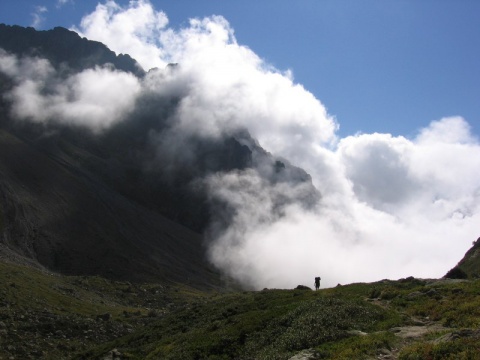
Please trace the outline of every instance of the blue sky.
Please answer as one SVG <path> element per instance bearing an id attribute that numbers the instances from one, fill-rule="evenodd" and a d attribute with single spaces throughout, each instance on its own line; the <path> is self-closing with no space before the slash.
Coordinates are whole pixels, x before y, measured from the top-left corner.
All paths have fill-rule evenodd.
<path id="1" fill-rule="evenodd" d="M 340 125 L 339 136 L 345 136 L 358 132 L 369 133 L 376 132 L 413 137 L 420 128 L 443 117 L 459 115 L 467 120 L 475 134 L 480 135 L 480 2 L 475 0 L 451 1 L 442 0 L 374 1 L 267 0 L 263 1 L 191 0 L 152 0 L 156 9 L 165 11 L 173 28 L 185 25 L 190 17 L 202 17 L 214 14 L 223 15 L 230 23 L 240 44 L 248 46 L 261 57 L 281 70 L 292 69 L 295 80 L 321 100 Z M 57 26 L 70 27 L 79 23 L 82 17 L 95 9 L 98 0 L 24 0 L 3 0 L 0 4 L 0 22 L 47 29 Z M 128 1 L 118 0 L 117 3 L 125 5 Z"/>

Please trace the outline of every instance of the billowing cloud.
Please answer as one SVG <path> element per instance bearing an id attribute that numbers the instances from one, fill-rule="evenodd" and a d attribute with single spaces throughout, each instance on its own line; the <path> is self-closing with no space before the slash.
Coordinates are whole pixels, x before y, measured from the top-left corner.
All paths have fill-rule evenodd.
<path id="1" fill-rule="evenodd" d="M 80 32 L 89 38 L 103 42 L 116 52 L 127 52 L 146 69 L 157 66 L 163 69 L 167 63 L 180 63 L 172 86 L 181 87 L 185 94 L 182 100 L 178 114 L 176 127 L 181 131 L 217 137 L 226 130 L 246 127 L 270 150 L 293 160 L 308 153 L 312 143 L 327 143 L 335 141 L 336 122 L 327 114 L 324 106 L 310 93 L 300 85 L 294 83 L 289 72 L 282 73 L 273 68 L 247 47 L 237 44 L 233 30 L 223 17 L 215 16 L 202 19 L 191 19 L 188 27 L 176 31 L 166 27 L 168 20 L 164 13 L 155 11 L 147 0 L 130 1 L 128 8 L 123 8 L 110 0 L 104 5 L 98 5 L 95 11 L 83 19 Z"/>
<path id="2" fill-rule="evenodd" d="M 192 20 L 182 29 L 169 29 L 167 17 L 146 0 L 131 1 L 125 8 L 110 0 L 82 20 L 79 31 L 90 39 L 102 41 L 117 52 L 129 53 L 146 68 L 159 67 L 141 79 L 106 68 L 88 70 L 72 76 L 65 82 L 55 81 L 55 74 L 47 62 L 38 59 L 20 60 L 4 55 L 0 61 L 0 70 L 17 78 L 17 88 L 12 92 L 17 116 L 42 121 L 55 119 L 90 127 L 99 131 L 116 123 L 133 108 L 138 99 L 159 100 L 174 97 L 176 108 L 167 114 L 168 131 L 150 132 L 152 143 L 169 150 L 188 153 L 190 138 L 218 139 L 246 128 L 267 151 L 289 160 L 309 173 L 322 197 L 315 197 L 305 182 L 273 181 L 258 162 L 253 169 L 215 174 L 199 180 L 205 185 L 213 204 L 222 204 L 230 216 L 228 226 L 211 226 L 208 252 L 213 263 L 229 275 L 255 287 L 291 287 L 303 283 L 310 285 L 315 276 L 321 276 L 323 285 L 410 276 L 438 278 L 456 264 L 479 234 L 480 211 L 480 145 L 464 118 L 453 117 L 431 122 L 412 139 L 388 134 L 360 134 L 340 139 L 336 136 L 337 123 L 327 112 L 322 103 L 293 79 L 290 71 L 282 72 L 272 67 L 247 47 L 237 43 L 233 30 L 223 17 L 215 16 Z M 195 154 L 191 151 L 188 156 L 195 161 Z M 313 199 L 307 207 L 305 198 Z M 166 63 L 179 64 L 165 68 Z"/>
<path id="3" fill-rule="evenodd" d="M 384 134 L 363 134 L 342 139 L 335 150 L 331 152 L 332 162 L 323 164 L 321 172 L 330 172 L 350 185 L 323 192 L 323 197 L 314 211 L 302 209 L 295 205 L 284 207 L 285 215 L 266 224 L 264 214 L 259 215 L 251 209 L 265 209 L 270 193 L 262 191 L 263 196 L 248 197 L 248 207 L 237 206 L 238 214 L 228 231 L 217 238 L 211 250 L 211 256 L 217 264 L 231 275 L 258 288 L 268 285 L 275 287 L 292 287 L 306 279 L 313 280 L 313 274 L 321 275 L 326 286 L 357 281 L 369 281 L 410 276 L 440 277 L 461 258 L 471 243 L 478 236 L 480 216 L 480 175 L 477 170 L 480 165 L 480 145 L 468 130 L 468 125 L 463 119 L 456 117 L 433 122 L 413 140 Z M 239 190 L 231 198 L 238 198 L 243 191 Z"/>
<path id="4" fill-rule="evenodd" d="M 140 84 L 138 79 L 130 74 L 117 71 L 108 67 L 88 69 L 64 79 L 60 79 L 53 68 L 46 59 L 28 58 L 19 59 L 2 51 L 0 55 L 0 71 L 10 76 L 16 83 L 9 96 L 12 101 L 12 112 L 15 117 L 45 123 L 49 122 L 85 126 L 96 132 L 100 131 L 123 119 L 134 107 L 136 98 L 140 91 Z"/>
<path id="5" fill-rule="evenodd" d="M 80 28 L 74 28 L 80 35 L 95 40 L 105 43 L 112 50 L 118 53 L 130 54 L 147 70 L 154 67 L 159 67 L 163 68 L 166 64 L 163 51 L 157 46 L 159 37 L 161 36 L 162 31 L 168 23 L 168 18 L 163 12 L 155 11 L 151 4 L 146 0 L 130 0 L 128 8 L 123 8 L 112 0 L 108 0 L 103 4 L 98 4 L 94 12 L 84 17 L 81 22 Z"/>

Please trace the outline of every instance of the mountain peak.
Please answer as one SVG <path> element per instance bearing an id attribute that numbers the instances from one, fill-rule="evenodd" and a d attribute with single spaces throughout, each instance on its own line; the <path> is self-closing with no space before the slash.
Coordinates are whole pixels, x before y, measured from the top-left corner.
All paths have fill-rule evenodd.
<path id="1" fill-rule="evenodd" d="M 0 24 L 0 47 L 9 52 L 24 56 L 35 56 L 48 59 L 54 66 L 58 66 L 62 64 L 67 64 L 70 69 L 77 71 L 87 68 L 91 68 L 107 64 L 112 64 L 116 69 L 135 74 L 137 76 L 143 76 L 145 72 L 138 63 L 128 55 L 121 54 L 117 55 L 106 46 L 99 42 L 80 37 L 76 32 L 60 27 L 56 27 L 51 30 L 38 31 L 32 28 L 26 28 L 15 25 Z"/>

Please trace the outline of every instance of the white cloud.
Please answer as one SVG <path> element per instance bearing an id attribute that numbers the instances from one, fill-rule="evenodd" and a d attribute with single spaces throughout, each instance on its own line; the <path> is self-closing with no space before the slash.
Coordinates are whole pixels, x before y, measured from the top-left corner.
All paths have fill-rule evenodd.
<path id="1" fill-rule="evenodd" d="M 433 122 L 412 139 L 384 134 L 364 134 L 338 139 L 336 133 L 337 125 L 320 101 L 293 80 L 290 73 L 276 70 L 247 47 L 237 43 L 233 30 L 224 18 L 217 16 L 191 20 L 187 26 L 178 30 L 168 28 L 168 19 L 164 13 L 155 10 L 148 0 L 131 1 L 125 8 L 110 0 L 82 20 L 80 32 L 91 39 L 101 41 L 117 52 L 129 53 L 146 68 L 157 66 L 162 69 L 149 73 L 142 82 L 132 76 L 107 69 L 89 70 L 72 77 L 62 84 L 53 81 L 49 64 L 38 60 L 32 61 L 30 73 L 21 74 L 24 63 L 8 56 L 0 57 L 0 70 L 16 76 L 19 86 L 15 94 L 17 115 L 43 121 L 51 118 L 92 127 L 98 131 L 108 128 L 132 108 L 137 97 L 146 94 L 156 97 L 175 96 L 180 100 L 177 110 L 170 119 L 172 127 L 167 134 L 175 138 L 179 149 L 189 145 L 180 141 L 190 136 L 217 137 L 240 128 L 247 128 L 266 150 L 288 159 L 311 174 L 313 183 L 323 195 L 315 210 L 304 210 L 295 199 L 304 196 L 304 188 L 268 183 L 254 170 L 220 175 L 206 179 L 212 198 L 227 203 L 234 211 L 233 224 L 224 231 L 214 232 L 210 254 L 215 264 L 230 275 L 258 287 L 290 287 L 311 282 L 316 275 L 322 276 L 323 285 L 409 276 L 440 277 L 459 261 L 479 232 L 480 212 L 480 146 L 462 117 L 448 118 Z M 168 62 L 180 63 L 175 69 L 163 69 Z M 40 90 L 46 85 L 51 91 L 46 97 Z"/>
<path id="2" fill-rule="evenodd" d="M 0 71 L 8 75 L 14 79 L 16 84 L 9 95 L 13 103 L 12 108 L 13 113 L 17 118 L 30 120 L 43 123 L 52 122 L 85 126 L 96 132 L 102 131 L 124 118 L 133 110 L 136 99 L 141 89 L 140 81 L 131 74 L 113 70 L 107 67 L 101 68 L 89 69 L 60 80 L 56 75 L 55 71 L 47 60 L 35 58 L 19 58 L 0 51 Z"/>
<path id="3" fill-rule="evenodd" d="M 479 142 L 471 135 L 469 124 L 461 117 L 450 117 L 437 121 L 433 121 L 428 128 L 422 129 L 420 133 L 417 137 L 416 141 L 422 144 L 476 144 Z"/>
<path id="4" fill-rule="evenodd" d="M 103 4 L 98 4 L 95 11 L 83 18 L 79 28 L 72 28 L 82 36 L 105 43 L 112 50 L 118 53 L 130 54 L 147 70 L 154 67 L 163 67 L 167 64 L 163 59 L 163 51 L 157 46 L 161 30 L 168 24 L 168 20 L 165 14 L 154 10 L 150 3 L 146 0 L 131 0 L 127 8 L 122 7 L 112 0 L 108 0 Z"/>
<path id="5" fill-rule="evenodd" d="M 74 4 L 74 0 L 57 0 L 56 7 L 59 8 L 63 7 L 65 5 L 71 3 L 69 4 Z"/>
<path id="6" fill-rule="evenodd" d="M 317 275 L 322 276 L 324 286 L 410 276 L 425 277 L 440 277 L 458 262 L 479 234 L 480 214 L 480 145 L 469 132 L 462 132 L 462 142 L 453 142 L 441 131 L 435 139 L 436 130 L 450 127 L 466 129 L 468 124 L 460 118 L 447 118 L 431 124 L 421 131 L 417 139 L 410 140 L 385 134 L 366 134 L 342 139 L 333 154 L 333 166 L 324 165 L 322 171 L 330 172 L 350 183 L 351 191 L 342 187 L 325 192 L 315 211 L 306 211 L 293 204 L 284 208 L 285 216 L 266 221 L 263 212 L 274 197 L 271 192 L 262 190 L 260 195 L 247 197 L 244 206 L 237 205 L 236 220 L 228 230 L 217 238 L 211 250 L 212 259 L 218 266 L 231 275 L 258 288 L 266 287 L 292 287 L 310 281 Z M 231 199 L 241 199 L 245 190 L 238 188 Z M 216 183 L 215 194 L 228 186 Z M 423 140 L 426 133 L 430 134 L 428 145 Z"/>
<path id="7" fill-rule="evenodd" d="M 169 62 L 179 63 L 176 81 L 182 83 L 188 93 L 182 101 L 178 116 L 178 126 L 182 131 L 199 132 L 207 136 L 217 136 L 226 130 L 246 126 L 270 150 L 296 160 L 310 151 L 309 144 L 335 142 L 336 123 L 327 114 L 324 106 L 299 84 L 294 84 L 289 73 L 281 73 L 267 64 L 248 48 L 237 43 L 233 30 L 223 17 L 215 16 L 202 19 L 191 19 L 188 27 L 176 31 L 166 27 L 168 20 L 164 13 L 155 11 L 148 0 L 130 1 L 128 8 L 122 8 L 113 1 L 109 1 L 104 5 L 98 5 L 95 11 L 83 19 L 81 25 L 81 34 L 91 39 L 101 41 L 115 51 L 129 53 L 146 68 L 157 66 L 162 68 Z M 294 134 L 294 140 L 282 141 L 289 134 Z"/>
<path id="8" fill-rule="evenodd" d="M 32 19 L 33 17 L 32 21 L 31 26 L 35 28 L 40 28 L 43 24 L 45 20 L 46 19 L 44 14 L 48 11 L 47 7 L 43 6 L 37 6 L 34 8 L 34 12 L 31 13 Z"/>
<path id="9" fill-rule="evenodd" d="M 352 182 L 354 191 L 359 200 L 367 202 L 375 208 L 382 210 L 392 207 L 397 207 L 409 200 L 410 197 L 415 195 L 420 184 L 410 173 L 409 164 L 414 145 L 408 140 L 402 137 L 393 137 L 388 134 L 366 134 L 344 138 L 340 141 L 337 152 L 340 157 L 339 161 L 345 166 L 347 178 Z"/>

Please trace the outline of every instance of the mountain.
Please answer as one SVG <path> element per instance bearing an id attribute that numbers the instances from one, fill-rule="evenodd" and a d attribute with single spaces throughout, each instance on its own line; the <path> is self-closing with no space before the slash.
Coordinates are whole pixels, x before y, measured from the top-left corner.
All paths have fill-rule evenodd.
<path id="1" fill-rule="evenodd" d="M 480 278 L 480 238 L 474 241 L 472 246 L 467 252 L 460 262 L 445 275 L 445 278 L 459 279 L 476 278 Z"/>
<path id="2" fill-rule="evenodd" d="M 52 30 L 38 31 L 33 28 L 24 28 L 16 25 L 12 26 L 0 24 L 0 47 L 8 52 L 22 56 L 34 56 L 47 59 L 57 68 L 63 64 L 67 64 L 69 69 L 76 70 L 80 70 L 108 64 L 113 64 L 116 69 L 132 73 L 138 76 L 143 76 L 145 72 L 138 63 L 127 54 L 123 54 L 117 55 L 100 42 L 92 41 L 82 38 L 76 33 L 61 27 L 57 27 Z"/>
<path id="3" fill-rule="evenodd" d="M 137 281 L 165 281 L 194 284 L 202 288 L 221 286 L 221 276 L 206 260 L 206 233 L 215 219 L 217 228 L 227 226 L 233 213 L 209 197 L 203 181 L 209 176 L 250 169 L 262 164 L 268 185 L 280 182 L 305 185 L 310 189 L 303 200 L 306 204 L 319 196 L 306 172 L 263 150 L 244 128 L 217 138 L 203 138 L 192 134 L 174 153 L 174 139 L 168 120 L 175 112 L 179 100 L 178 95 L 167 95 L 162 98 L 142 97 L 134 109 L 125 119 L 99 133 L 85 127 L 60 121 L 36 121 L 15 118 L 11 93 L 20 91 L 15 77 L 6 70 L 0 74 L 0 250 L 2 256 L 14 261 L 39 265 L 63 274 L 78 275 L 99 275 L 113 279 Z M 73 74 L 103 66 L 133 75 L 140 80 L 146 74 L 129 55 L 117 55 L 102 44 L 79 37 L 76 33 L 62 28 L 44 31 L 0 24 L 0 48 L 17 59 L 34 58 L 47 59 L 57 75 L 51 82 L 56 86 Z"/>

